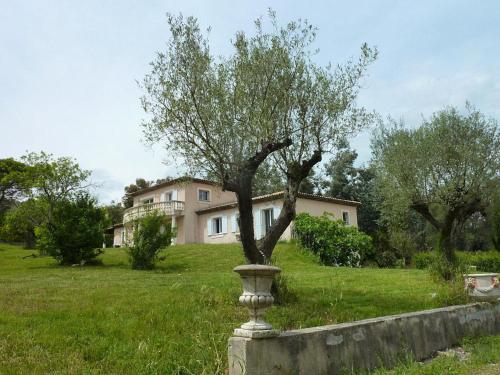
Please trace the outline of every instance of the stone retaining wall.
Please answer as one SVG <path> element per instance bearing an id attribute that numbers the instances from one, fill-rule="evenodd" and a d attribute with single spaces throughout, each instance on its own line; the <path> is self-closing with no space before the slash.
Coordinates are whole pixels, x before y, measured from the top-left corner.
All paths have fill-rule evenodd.
<path id="1" fill-rule="evenodd" d="M 500 304 L 494 305 L 487 303 L 474 304 L 449 307 L 377 318 L 348 323 L 310 328 L 284 332 L 278 337 L 266 339 L 252 339 L 233 336 L 229 341 L 229 375 L 282 375 L 301 374 L 305 375 L 322 374 L 341 374 L 371 369 L 382 366 L 390 368 L 400 360 L 411 358 L 418 360 L 430 357 L 436 352 L 457 344 L 463 337 L 470 336 L 500 334 Z"/>

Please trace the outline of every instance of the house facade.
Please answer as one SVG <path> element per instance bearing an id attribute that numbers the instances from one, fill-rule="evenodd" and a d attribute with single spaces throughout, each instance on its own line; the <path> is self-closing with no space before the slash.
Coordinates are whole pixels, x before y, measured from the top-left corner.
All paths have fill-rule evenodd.
<path id="1" fill-rule="evenodd" d="M 223 191 L 220 185 L 211 181 L 194 178 L 179 178 L 132 193 L 133 199 L 133 207 L 126 209 L 124 213 L 123 224 L 114 227 L 114 246 L 122 246 L 130 241 L 133 221 L 153 210 L 164 214 L 171 219 L 171 224 L 176 230 L 176 238 L 172 241 L 177 244 L 196 243 L 233 243 L 239 241 L 238 212 L 235 193 Z M 315 216 L 321 215 L 325 212 L 331 214 L 333 219 L 342 220 L 349 225 L 357 226 L 357 208 L 361 203 L 352 201 L 307 194 L 299 194 L 296 205 L 297 213 L 305 212 Z M 254 230 L 257 239 L 262 238 L 274 221 L 279 216 L 283 202 L 283 192 L 279 192 L 271 194 L 253 198 Z M 281 239 L 291 239 L 293 222 L 284 232 Z"/>

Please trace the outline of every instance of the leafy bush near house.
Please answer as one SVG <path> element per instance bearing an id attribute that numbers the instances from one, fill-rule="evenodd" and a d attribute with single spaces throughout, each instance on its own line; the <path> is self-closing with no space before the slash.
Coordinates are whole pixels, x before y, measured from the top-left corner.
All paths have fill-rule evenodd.
<path id="1" fill-rule="evenodd" d="M 60 264 L 68 265 L 75 264 L 82 264 L 96 261 L 96 257 L 102 253 L 104 213 L 101 208 L 97 207 L 97 201 L 85 192 L 76 196 L 75 200 L 64 200 L 59 202 L 55 205 L 51 214 L 50 221 L 36 228 L 35 232 L 37 240 L 37 247 L 41 252 L 49 255 L 56 259 Z"/>
<path id="2" fill-rule="evenodd" d="M 129 248 L 129 255 L 132 269 L 153 269 L 158 258 L 159 252 L 164 248 L 170 245 L 172 236 L 170 224 L 167 222 L 166 217 L 155 212 L 151 213 L 134 222 L 133 243 Z"/>
<path id="3" fill-rule="evenodd" d="M 295 220 L 294 231 L 300 246 L 319 256 L 321 263 L 328 265 L 338 266 L 359 267 L 363 260 L 372 255 L 373 249 L 371 237 L 359 231 L 357 228 L 344 225 L 341 221 L 333 221 L 329 215 L 325 214 L 319 217 L 314 217 L 305 213 L 300 213 Z"/>
<path id="4" fill-rule="evenodd" d="M 477 252 L 473 253 L 469 252 L 457 252 L 459 263 L 468 266 L 476 266 L 477 271 L 486 272 L 500 272 L 500 253 L 493 251 L 489 251 L 487 252 Z M 433 265 L 438 263 L 440 259 L 440 255 L 436 252 L 422 252 L 414 255 L 413 262 L 416 268 L 421 269 L 431 268 Z"/>

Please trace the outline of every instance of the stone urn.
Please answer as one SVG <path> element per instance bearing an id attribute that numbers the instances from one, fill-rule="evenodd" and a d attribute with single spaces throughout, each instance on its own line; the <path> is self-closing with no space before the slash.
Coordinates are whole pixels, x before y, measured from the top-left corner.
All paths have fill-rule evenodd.
<path id="1" fill-rule="evenodd" d="M 239 266 L 233 269 L 240 275 L 243 286 L 243 293 L 239 298 L 239 302 L 249 310 L 250 320 L 234 331 L 234 336 L 239 336 L 253 338 L 264 338 L 277 336 L 279 332 L 273 328 L 270 324 L 264 321 L 264 311 L 273 304 L 274 299 L 271 293 L 271 288 L 274 277 L 281 272 L 280 268 L 272 266 L 252 264 Z"/>
<path id="2" fill-rule="evenodd" d="M 496 301 L 500 302 L 500 287 L 499 278 L 497 273 L 489 273 L 485 274 L 470 274 L 464 275 L 465 287 L 467 290 L 469 296 L 478 301 Z"/>

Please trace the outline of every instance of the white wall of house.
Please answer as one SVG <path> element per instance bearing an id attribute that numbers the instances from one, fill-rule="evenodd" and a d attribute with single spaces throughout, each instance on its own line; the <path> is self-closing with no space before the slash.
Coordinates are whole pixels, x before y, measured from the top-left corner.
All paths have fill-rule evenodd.
<path id="1" fill-rule="evenodd" d="M 124 227 L 122 226 L 120 227 L 115 227 L 113 232 L 113 245 L 114 247 L 118 247 L 122 246 L 124 241 L 123 242 Z"/>
<path id="2" fill-rule="evenodd" d="M 198 236 L 201 243 L 233 243 L 238 241 L 237 236 L 239 232 L 236 222 L 237 208 L 230 208 L 214 212 L 204 213 L 198 215 Z M 326 212 L 332 214 L 332 219 L 337 220 L 342 220 L 346 213 L 349 220 L 349 225 L 357 226 L 357 210 L 356 206 L 350 206 L 331 202 L 319 201 L 309 199 L 299 198 L 296 207 L 297 213 L 305 212 L 315 216 L 319 216 Z M 254 232 L 257 239 L 262 238 L 265 234 L 265 216 L 264 211 L 272 212 L 274 220 L 279 216 L 283 202 L 282 198 L 276 200 L 254 203 L 253 207 L 254 221 Z M 292 238 L 291 224 L 284 232 L 280 239 L 284 240 L 288 240 Z M 214 228 L 218 226 L 213 221 L 221 219 L 220 234 Z"/>

